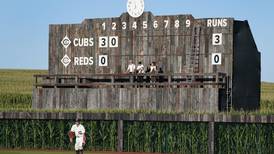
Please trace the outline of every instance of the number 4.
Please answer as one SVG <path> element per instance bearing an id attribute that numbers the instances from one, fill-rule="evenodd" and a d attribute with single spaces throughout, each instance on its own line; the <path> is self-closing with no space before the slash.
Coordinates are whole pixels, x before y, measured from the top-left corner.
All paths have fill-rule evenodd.
<path id="1" fill-rule="evenodd" d="M 222 45 L 222 33 L 213 33 L 212 36 L 212 45 Z"/>

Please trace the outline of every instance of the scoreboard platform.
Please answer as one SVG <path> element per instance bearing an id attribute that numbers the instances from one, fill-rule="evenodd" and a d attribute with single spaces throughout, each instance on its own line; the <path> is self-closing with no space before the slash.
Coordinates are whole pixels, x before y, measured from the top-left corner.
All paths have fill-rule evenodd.
<path id="1" fill-rule="evenodd" d="M 249 25 L 247 21 L 240 21 L 233 18 L 208 18 L 196 19 L 191 15 L 176 15 L 156 16 L 149 12 L 144 12 L 140 17 L 134 18 L 127 13 L 123 13 L 120 17 L 87 19 L 79 24 L 57 24 L 49 26 L 49 75 L 36 75 L 36 82 L 34 86 L 32 107 L 38 109 L 144 109 L 162 111 L 191 112 L 218 112 L 232 109 L 239 110 L 257 110 L 260 105 L 260 53 L 257 48 Z M 128 73 L 127 70 L 130 60 L 136 65 L 140 62 L 147 68 L 152 63 L 156 64 L 157 69 L 161 68 L 162 73 Z M 145 80 L 148 78 L 155 78 L 154 81 Z M 140 76 L 144 80 L 136 81 Z"/>

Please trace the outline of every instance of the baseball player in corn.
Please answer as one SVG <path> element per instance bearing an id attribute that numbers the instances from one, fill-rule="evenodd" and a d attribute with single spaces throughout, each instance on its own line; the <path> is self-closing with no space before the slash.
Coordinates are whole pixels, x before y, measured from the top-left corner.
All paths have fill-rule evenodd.
<path id="1" fill-rule="evenodd" d="M 74 125 L 72 126 L 70 131 L 69 132 L 70 143 L 73 143 L 74 137 L 76 138 L 75 141 L 75 148 L 76 154 L 83 154 L 83 148 L 86 142 L 85 130 L 84 126 L 80 124 L 80 120 L 78 119 L 76 119 L 76 121 Z"/>

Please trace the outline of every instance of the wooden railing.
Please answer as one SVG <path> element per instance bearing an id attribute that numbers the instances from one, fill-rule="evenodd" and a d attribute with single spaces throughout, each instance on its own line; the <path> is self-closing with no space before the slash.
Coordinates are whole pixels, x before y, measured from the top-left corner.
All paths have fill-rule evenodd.
<path id="1" fill-rule="evenodd" d="M 56 88 L 60 87 L 65 88 L 65 87 L 72 88 L 87 88 L 108 87 L 130 87 L 134 86 L 139 87 L 201 87 L 209 85 L 212 86 L 216 86 L 220 88 L 224 88 L 226 84 L 226 80 L 227 76 L 223 73 L 214 73 L 206 74 L 196 73 L 192 74 L 178 73 L 174 73 L 170 74 L 84 74 L 78 75 L 74 74 L 66 75 L 68 74 L 46 75 L 34 75 L 35 79 L 34 87 L 52 87 Z M 148 80 L 148 78 L 153 79 L 155 80 Z"/>

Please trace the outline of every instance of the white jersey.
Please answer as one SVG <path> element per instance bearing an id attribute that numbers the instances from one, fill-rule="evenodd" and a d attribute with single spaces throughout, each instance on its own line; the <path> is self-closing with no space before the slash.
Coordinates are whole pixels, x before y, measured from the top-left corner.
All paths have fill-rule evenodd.
<path id="1" fill-rule="evenodd" d="M 154 73 L 158 71 L 157 70 L 156 66 L 150 66 L 150 73 Z"/>
<path id="2" fill-rule="evenodd" d="M 83 145 L 84 139 L 85 129 L 83 125 L 79 124 L 78 127 L 75 123 L 71 128 L 71 129 L 70 131 L 75 133 L 76 141 L 75 146 L 75 150 L 81 150 L 83 149 Z"/>
<path id="3" fill-rule="evenodd" d="M 144 73 L 144 65 L 142 64 L 140 65 L 138 65 L 136 69 L 137 69 L 138 73 Z"/>
<path id="4" fill-rule="evenodd" d="M 134 73 L 135 69 L 135 64 L 129 64 L 127 70 L 128 72 L 133 73 Z"/>

